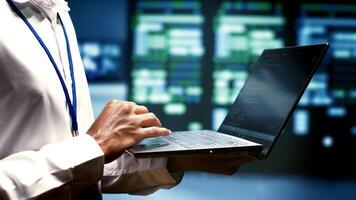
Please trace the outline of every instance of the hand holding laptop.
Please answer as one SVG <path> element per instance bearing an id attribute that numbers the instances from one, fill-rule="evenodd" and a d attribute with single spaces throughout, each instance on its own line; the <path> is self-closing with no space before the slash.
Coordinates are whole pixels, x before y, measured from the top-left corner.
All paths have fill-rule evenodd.
<path id="1" fill-rule="evenodd" d="M 231 107 L 228 114 L 218 131 L 206 130 L 174 132 L 168 136 L 169 130 L 161 127 L 161 123 L 156 116 L 148 112 L 147 108 L 131 103 L 113 102 L 105 107 L 104 111 L 88 131 L 98 142 L 104 152 L 109 149 L 109 154 L 105 157 L 106 162 L 122 154 L 124 150 L 136 157 L 168 157 L 168 169 L 172 172 L 179 172 L 188 170 L 227 174 L 235 173 L 240 165 L 256 159 L 250 155 L 254 155 L 259 159 L 264 159 L 268 156 L 297 105 L 311 79 L 328 48 L 329 44 L 317 44 L 313 45 L 264 50 L 244 86 Z M 125 105 L 126 109 L 122 109 L 121 105 Z M 247 154 L 241 152 L 249 152 Z"/>
<path id="2" fill-rule="evenodd" d="M 168 129 L 161 127 L 161 123 L 157 117 L 152 113 L 150 113 L 146 107 L 138 105 L 132 102 L 113 100 L 106 104 L 103 110 L 88 131 L 88 134 L 94 138 L 103 151 L 105 156 L 105 162 L 107 163 L 117 158 L 128 148 L 146 138 L 162 136 L 167 136 L 170 132 Z"/>
<path id="3" fill-rule="evenodd" d="M 131 102 L 119 101 L 114 100 L 108 103 L 88 132 L 98 143 L 103 150 L 105 157 L 105 161 L 109 162 L 122 154 L 125 149 L 145 138 L 161 136 L 169 134 L 168 129 L 161 127 L 161 124 L 158 118 L 149 112 L 147 108 Z M 232 174 L 236 172 L 240 165 L 254 160 L 254 158 L 245 154 L 239 153 L 233 155 L 229 154 L 196 156 L 187 156 L 183 157 L 169 158 L 167 167 L 170 172 L 182 172 L 187 170 L 226 174 Z"/>

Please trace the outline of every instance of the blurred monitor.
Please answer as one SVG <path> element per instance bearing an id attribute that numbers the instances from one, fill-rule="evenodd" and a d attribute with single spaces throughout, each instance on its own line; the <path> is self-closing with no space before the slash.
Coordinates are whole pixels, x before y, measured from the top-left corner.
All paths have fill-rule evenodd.
<path id="1" fill-rule="evenodd" d="M 214 31 L 215 41 L 212 77 L 213 81 L 212 88 L 213 89 L 211 98 L 214 108 L 212 115 L 212 128 L 217 130 L 226 115 L 228 110 L 226 106 L 230 106 L 234 101 L 244 84 L 252 67 L 257 60 L 264 49 L 273 48 L 279 48 L 284 46 L 284 31 L 285 19 L 283 15 L 283 8 L 281 3 L 273 3 L 265 1 L 222 1 L 214 20 L 215 33 Z"/>
<path id="2" fill-rule="evenodd" d="M 87 78 L 89 83 L 108 82 L 127 82 L 126 68 L 124 66 L 124 62 L 122 52 L 122 48 L 120 44 L 116 42 L 104 42 L 92 40 L 89 41 L 81 40 L 79 42 L 79 48 L 80 52 L 83 62 Z"/>
<path id="3" fill-rule="evenodd" d="M 305 3 L 301 5 L 296 27 L 297 39 L 297 44 L 301 45 L 322 42 L 329 42 L 331 45 L 326 58 L 310 84 L 299 104 L 299 108 L 294 116 L 293 125 L 293 130 L 296 135 L 306 135 L 312 133 L 319 138 L 320 143 L 317 145 L 329 149 L 333 148 L 340 153 L 343 151 L 345 142 L 353 140 L 352 135 L 355 135 L 356 121 L 355 123 L 356 83 L 356 4 Z"/>
<path id="4" fill-rule="evenodd" d="M 202 80 L 202 59 L 205 51 L 203 41 L 203 28 L 204 18 L 201 11 L 201 1 L 145 1 L 140 0 L 133 2 L 132 31 L 132 50 L 131 93 L 130 97 L 135 102 L 146 105 L 161 118 L 163 123 L 174 130 L 199 129 L 204 127 L 208 127 L 210 121 L 201 116 L 201 111 L 205 109 L 204 104 L 210 104 L 208 99 L 203 100 L 202 97 L 204 90 Z"/>

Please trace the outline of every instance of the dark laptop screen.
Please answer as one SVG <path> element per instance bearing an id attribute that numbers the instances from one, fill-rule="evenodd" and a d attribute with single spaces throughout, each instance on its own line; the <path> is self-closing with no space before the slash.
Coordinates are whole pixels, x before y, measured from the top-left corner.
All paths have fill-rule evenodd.
<path id="1" fill-rule="evenodd" d="M 264 153 L 266 154 L 283 127 L 300 98 L 311 78 L 328 45 L 311 45 L 313 46 L 297 47 L 269 50 L 264 51 L 253 69 L 249 78 L 244 87 L 235 101 L 230 111 L 219 130 L 221 132 L 241 137 L 260 143 L 264 145 Z"/>

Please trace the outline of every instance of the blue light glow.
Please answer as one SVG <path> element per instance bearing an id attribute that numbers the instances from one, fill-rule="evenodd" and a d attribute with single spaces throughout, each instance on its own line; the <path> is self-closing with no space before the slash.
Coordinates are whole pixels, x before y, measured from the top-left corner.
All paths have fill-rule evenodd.
<path id="1" fill-rule="evenodd" d="M 329 108 L 328 108 L 326 112 L 327 112 L 327 114 L 329 117 L 340 118 L 346 117 L 347 113 L 347 109 L 344 107 L 331 107 Z"/>
<path id="2" fill-rule="evenodd" d="M 351 135 L 356 136 L 356 125 L 355 125 L 351 127 L 350 130 Z"/>
<path id="3" fill-rule="evenodd" d="M 299 136 L 307 135 L 309 132 L 310 126 L 310 122 L 309 117 L 310 119 L 309 112 L 305 110 L 296 110 L 294 115 L 293 122 L 293 130 L 294 134 L 298 135 Z"/>
<path id="4" fill-rule="evenodd" d="M 328 148 L 329 148 L 333 147 L 334 143 L 334 140 L 332 136 L 328 135 L 324 136 L 322 139 L 322 143 L 323 147 Z"/>
<path id="5" fill-rule="evenodd" d="M 218 130 L 218 129 L 222 123 L 228 113 L 228 110 L 224 108 L 217 108 L 213 110 L 212 115 L 212 130 Z"/>
<path id="6" fill-rule="evenodd" d="M 125 81 L 126 77 L 124 77 L 124 71 L 123 60 L 121 50 L 121 46 L 115 42 L 110 42 L 88 41 L 79 41 L 79 47 L 85 70 L 88 81 L 91 82 L 104 81 L 102 82 L 115 81 Z"/>

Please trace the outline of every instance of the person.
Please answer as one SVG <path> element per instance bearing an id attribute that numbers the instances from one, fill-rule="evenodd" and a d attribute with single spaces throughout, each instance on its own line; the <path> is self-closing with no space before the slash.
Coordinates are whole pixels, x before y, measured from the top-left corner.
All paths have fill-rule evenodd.
<path id="1" fill-rule="evenodd" d="M 78 48 L 74 29 L 68 12 L 69 8 L 64 0 L 1 0 L 0 5 L 0 158 L 0 199 L 102 199 L 101 192 L 140 194 L 149 194 L 161 188 L 170 188 L 178 184 L 186 170 L 192 170 L 226 174 L 233 174 L 241 164 L 253 161 L 253 157 L 245 154 L 170 158 L 153 158 L 137 159 L 124 151 L 145 138 L 169 135 L 170 131 L 163 127 L 158 118 L 145 107 L 131 102 L 112 100 L 103 109 L 98 118 L 94 120 L 88 86 Z"/>

